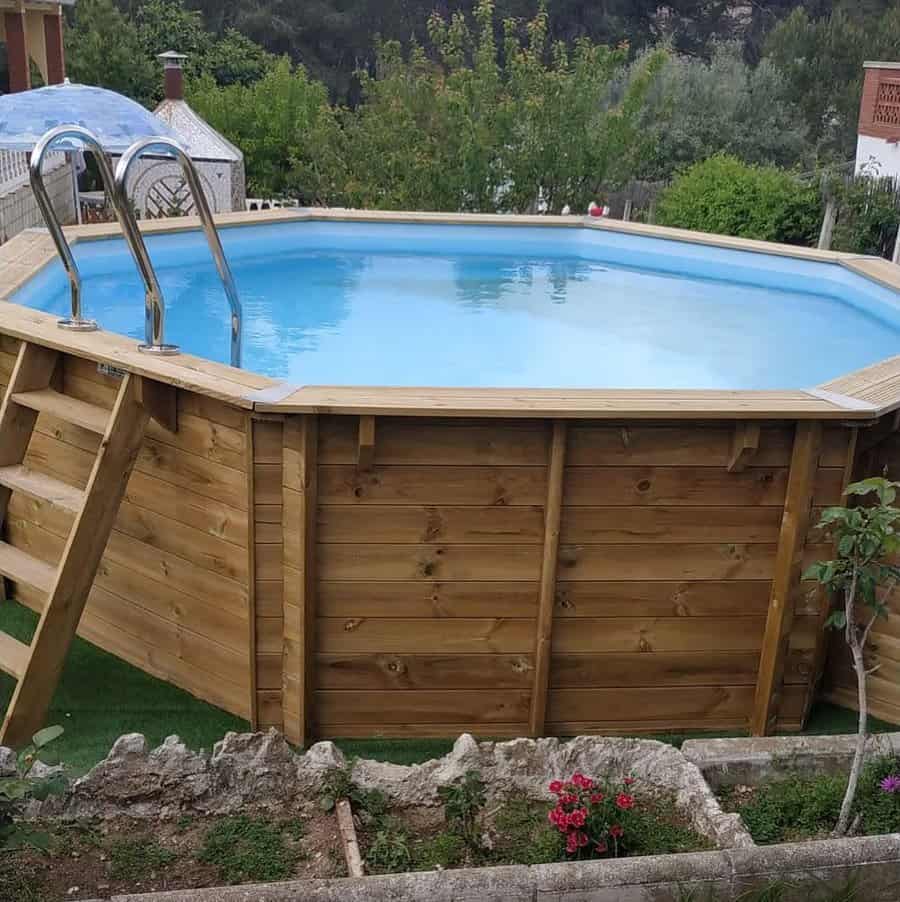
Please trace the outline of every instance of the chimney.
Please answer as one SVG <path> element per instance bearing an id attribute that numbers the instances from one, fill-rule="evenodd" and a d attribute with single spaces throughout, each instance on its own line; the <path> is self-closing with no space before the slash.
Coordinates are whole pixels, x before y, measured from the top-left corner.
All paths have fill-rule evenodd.
<path id="1" fill-rule="evenodd" d="M 184 99 L 184 84 L 183 63 L 188 57 L 173 50 L 158 55 L 158 59 L 163 63 L 165 79 L 165 99 L 179 101 Z"/>

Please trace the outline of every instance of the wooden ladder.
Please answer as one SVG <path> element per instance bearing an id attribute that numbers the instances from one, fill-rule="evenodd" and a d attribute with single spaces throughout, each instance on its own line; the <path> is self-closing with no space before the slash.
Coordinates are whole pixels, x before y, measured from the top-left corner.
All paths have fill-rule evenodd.
<path id="1" fill-rule="evenodd" d="M 53 388 L 60 353 L 23 340 L 0 410 L 0 526 L 6 518 L 11 493 L 18 492 L 74 514 L 74 522 L 56 568 L 4 542 L 0 542 L 0 575 L 39 591 L 45 598 L 37 628 L 30 646 L 0 631 L 0 668 L 18 681 L 0 733 L 0 745 L 20 747 L 28 743 L 35 732 L 42 727 L 71 642 L 74 637 L 144 436 L 149 414 L 142 400 L 142 378 L 128 374 L 123 377 L 112 412 L 65 395 Z M 27 467 L 23 462 L 40 412 L 42 412 L 102 436 L 87 484 L 83 490 Z"/>

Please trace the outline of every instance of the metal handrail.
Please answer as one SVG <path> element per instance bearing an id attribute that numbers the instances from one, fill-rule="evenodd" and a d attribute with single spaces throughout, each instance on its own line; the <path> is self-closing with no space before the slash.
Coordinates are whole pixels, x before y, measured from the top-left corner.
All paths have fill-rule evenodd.
<path id="1" fill-rule="evenodd" d="M 118 205 L 130 209 L 127 191 L 127 179 L 132 166 L 141 156 L 149 151 L 175 157 L 190 189 L 219 275 L 222 281 L 231 309 L 231 365 L 241 367 L 242 308 L 232 273 L 225 256 L 206 196 L 193 161 L 178 144 L 168 138 L 152 137 L 135 142 L 122 156 L 116 168 L 115 183 Z M 145 344 L 138 347 L 143 352 L 164 355 L 178 353 L 178 347 L 165 343 L 165 302 L 143 236 L 132 218 L 122 225 L 145 285 Z"/>
<path id="2" fill-rule="evenodd" d="M 63 264 L 70 285 L 71 295 L 71 316 L 57 322 L 60 327 L 74 331 L 95 331 L 98 327 L 96 321 L 83 318 L 81 298 L 81 276 L 70 247 L 57 217 L 43 179 L 42 165 L 45 157 L 56 142 L 73 138 L 78 139 L 93 151 L 104 184 L 122 228 L 126 232 L 126 224 L 131 214 L 130 207 L 124 215 L 116 199 L 115 182 L 112 167 L 97 137 L 90 131 L 80 126 L 64 125 L 48 131 L 39 141 L 32 152 L 29 165 L 29 180 L 38 205 Z"/>

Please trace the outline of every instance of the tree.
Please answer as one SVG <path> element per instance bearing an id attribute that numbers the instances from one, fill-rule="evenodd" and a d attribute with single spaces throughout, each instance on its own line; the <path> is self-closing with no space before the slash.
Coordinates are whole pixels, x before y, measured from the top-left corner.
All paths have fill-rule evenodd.
<path id="1" fill-rule="evenodd" d="M 900 41 L 900 9 L 894 4 L 879 15 L 865 15 L 864 7 L 849 5 L 820 18 L 813 18 L 805 9 L 797 9 L 773 30 L 766 43 L 765 54 L 783 74 L 792 96 L 796 98 L 820 157 L 845 161 L 853 157 L 863 77 L 863 62 L 867 59 L 894 58 Z"/>
<path id="2" fill-rule="evenodd" d="M 188 99 L 200 115 L 244 151 L 250 193 L 269 197 L 296 195 L 309 204 L 333 193 L 332 176 L 340 168 L 334 159 L 341 146 L 341 137 L 323 85 L 310 79 L 303 67 L 293 67 L 286 57 L 279 61 L 259 80 L 249 85 L 233 84 L 220 87 L 209 74 L 188 85 Z"/>
<path id="3" fill-rule="evenodd" d="M 362 102 L 356 111 L 344 111 L 341 117 L 346 135 L 346 197 L 352 205 L 391 208 L 506 212 L 531 210 L 538 205 L 557 212 L 565 205 L 584 210 L 601 185 L 627 176 L 645 141 L 635 125 L 653 68 L 662 62 L 661 54 L 647 59 L 647 79 L 634 79 L 617 103 L 609 103 L 609 83 L 626 65 L 627 47 L 611 49 L 581 38 L 570 52 L 563 43 L 549 41 L 549 19 L 543 11 L 524 26 L 507 19 L 502 47 L 495 40 L 494 6 L 490 0 L 480 0 L 471 23 L 459 12 L 447 19 L 436 14 L 429 20 L 429 49 L 413 43 L 406 57 L 397 41 L 379 45 L 375 74 L 361 73 Z"/>
<path id="4" fill-rule="evenodd" d="M 138 31 L 133 22 L 121 14 L 113 5 L 112 0 L 80 0 L 74 11 L 74 24 L 67 29 L 66 39 L 68 72 L 73 81 L 105 87 L 122 93 L 145 104 L 149 103 L 160 80 L 155 63 L 145 53 Z"/>
<path id="5" fill-rule="evenodd" d="M 794 102 L 787 98 L 789 92 L 783 76 L 769 59 L 754 67 L 743 61 L 739 43 L 715 44 L 710 61 L 683 55 L 671 55 L 654 78 L 640 121 L 640 127 L 651 139 L 652 152 L 641 172 L 644 178 L 667 181 L 676 170 L 718 153 L 730 154 L 747 163 L 791 166 L 811 156 L 805 120 Z M 642 57 L 634 65 L 642 72 Z"/>
<path id="6" fill-rule="evenodd" d="M 881 478 L 873 478 L 849 485 L 844 493 L 851 499 L 870 500 L 868 496 L 875 496 L 871 504 L 828 508 L 822 514 L 819 526 L 835 543 L 837 557 L 833 560 L 816 563 L 804 574 L 804 578 L 817 581 L 828 592 L 834 606 L 826 625 L 843 631 L 857 679 L 859 716 L 857 738 L 847 787 L 835 832 L 836 836 L 846 834 L 850 826 L 856 792 L 865 757 L 868 716 L 865 651 L 871 631 L 878 618 L 887 616 L 887 598 L 900 579 L 900 568 L 889 561 L 900 549 L 900 536 L 895 528 L 900 518 L 900 509 L 893 507 L 900 484 Z"/>

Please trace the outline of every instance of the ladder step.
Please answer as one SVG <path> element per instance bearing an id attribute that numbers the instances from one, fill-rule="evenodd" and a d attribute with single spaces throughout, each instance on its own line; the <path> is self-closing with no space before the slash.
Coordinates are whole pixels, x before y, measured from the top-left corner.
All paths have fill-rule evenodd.
<path id="1" fill-rule="evenodd" d="M 13 393 L 11 397 L 15 403 L 33 410 L 46 413 L 65 421 L 101 435 L 105 434 L 109 420 L 110 412 L 104 408 L 73 398 L 51 389 L 42 389 L 33 391 Z"/>
<path id="2" fill-rule="evenodd" d="M 0 632 L 0 671 L 4 672 L 20 680 L 24 673 L 30 658 L 30 646 L 18 640 L 4 632 Z"/>
<path id="3" fill-rule="evenodd" d="M 74 514 L 79 513 L 84 503 L 84 492 L 75 487 L 50 476 L 35 471 L 23 465 L 13 465 L 0 468 L 0 484 L 13 491 L 17 491 L 37 500 L 44 500 L 56 507 Z"/>
<path id="4" fill-rule="evenodd" d="M 16 582 L 22 582 L 33 588 L 47 593 L 51 592 L 56 576 L 56 568 L 4 542 L 0 542 L 0 574 Z"/>

